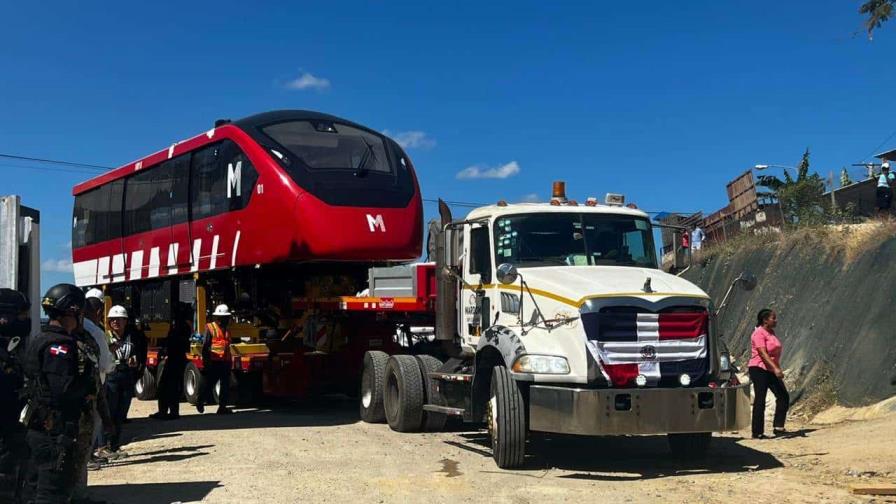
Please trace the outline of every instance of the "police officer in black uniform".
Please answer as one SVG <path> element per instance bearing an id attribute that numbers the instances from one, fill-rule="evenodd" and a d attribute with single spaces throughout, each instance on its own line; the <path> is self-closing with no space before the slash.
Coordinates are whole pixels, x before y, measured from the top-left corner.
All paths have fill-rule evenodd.
<path id="1" fill-rule="evenodd" d="M 31 451 L 31 469 L 36 477 L 36 486 L 31 497 L 34 503 L 68 503 L 71 499 L 76 469 L 75 450 L 79 419 L 86 404 L 96 392 L 93 379 L 85 369 L 84 359 L 78 348 L 77 334 L 82 328 L 85 295 L 78 287 L 68 284 L 60 284 L 50 288 L 42 299 L 41 304 L 49 320 L 40 333 L 29 339 L 23 362 L 26 376 L 28 404 L 24 418 L 28 429 L 27 441 Z"/>
<path id="2" fill-rule="evenodd" d="M 25 438 L 25 430 L 19 421 L 19 415 L 23 407 L 22 390 L 24 379 L 21 367 L 20 353 L 29 332 L 31 323 L 28 313 L 31 304 L 23 294 L 14 290 L 3 288 L 0 292 L 0 503 L 17 502 L 24 473 L 24 465 L 28 457 L 28 448 Z"/>

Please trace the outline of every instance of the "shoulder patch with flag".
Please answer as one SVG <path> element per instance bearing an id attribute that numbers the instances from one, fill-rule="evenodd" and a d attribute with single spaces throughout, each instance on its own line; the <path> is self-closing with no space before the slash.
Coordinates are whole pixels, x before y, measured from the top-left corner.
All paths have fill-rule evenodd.
<path id="1" fill-rule="evenodd" d="M 686 373 L 695 381 L 708 371 L 707 341 L 708 317 L 706 310 L 690 312 L 650 313 L 620 312 L 584 313 L 582 319 L 586 334 L 588 350 L 598 363 L 605 378 L 617 387 L 632 386 L 636 377 L 643 374 L 650 385 L 656 385 L 662 378 L 675 378 Z"/>
<path id="2" fill-rule="evenodd" d="M 69 346 L 61 344 L 51 345 L 48 350 L 51 355 L 58 356 L 67 354 L 69 351 Z"/>

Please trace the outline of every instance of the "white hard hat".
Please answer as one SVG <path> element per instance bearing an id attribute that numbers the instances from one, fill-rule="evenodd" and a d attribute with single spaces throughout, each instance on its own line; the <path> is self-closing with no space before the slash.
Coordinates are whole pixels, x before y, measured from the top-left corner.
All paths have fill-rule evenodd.
<path id="1" fill-rule="evenodd" d="M 119 305 L 114 305 L 109 311 L 107 317 L 110 318 L 128 318 L 128 314 L 125 308 Z"/>
<path id="2" fill-rule="evenodd" d="M 889 168 L 890 166 L 888 161 L 886 161 L 882 164 L 882 168 Z"/>
<path id="3" fill-rule="evenodd" d="M 227 317 L 232 316 L 228 306 L 225 304 L 220 304 L 214 309 L 213 316 Z"/>
<path id="4" fill-rule="evenodd" d="M 85 296 L 87 300 L 93 298 L 101 301 L 99 302 L 104 302 L 104 294 L 100 289 L 96 288 L 91 288 L 93 289 L 88 290 Z"/>

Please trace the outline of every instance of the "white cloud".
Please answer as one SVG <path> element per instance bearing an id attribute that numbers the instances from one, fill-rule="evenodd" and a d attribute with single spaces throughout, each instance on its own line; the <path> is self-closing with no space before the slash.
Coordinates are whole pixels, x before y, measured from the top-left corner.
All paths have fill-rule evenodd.
<path id="1" fill-rule="evenodd" d="M 300 76 L 286 83 L 284 87 L 293 90 L 304 90 L 311 89 L 321 91 L 330 88 L 331 83 L 328 79 L 315 76 L 308 72 L 302 72 Z"/>
<path id="2" fill-rule="evenodd" d="M 525 195 L 520 198 L 520 201 L 524 203 L 538 203 L 542 201 L 542 199 L 535 193 L 530 193 Z"/>
<path id="3" fill-rule="evenodd" d="M 49 259 L 42 262 L 41 267 L 41 271 L 48 272 L 53 272 L 72 273 L 72 261 L 69 259 Z"/>
<path id="4" fill-rule="evenodd" d="M 477 165 L 473 165 L 466 168 L 457 173 L 456 178 L 459 179 L 505 179 L 518 174 L 520 171 L 520 166 L 516 161 L 512 161 L 503 165 L 496 167 L 488 167 Z"/>
<path id="5" fill-rule="evenodd" d="M 416 130 L 392 133 L 388 130 L 384 130 L 383 133 L 396 141 L 402 148 L 409 149 L 429 149 L 435 147 L 437 143 L 434 139 L 428 136 L 425 132 Z"/>

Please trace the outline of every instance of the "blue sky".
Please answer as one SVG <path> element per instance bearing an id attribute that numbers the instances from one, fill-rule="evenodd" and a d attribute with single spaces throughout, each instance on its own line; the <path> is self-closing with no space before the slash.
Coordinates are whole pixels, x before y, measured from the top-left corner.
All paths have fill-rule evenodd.
<path id="1" fill-rule="evenodd" d="M 116 166 L 209 128 L 216 118 L 234 118 L 278 108 L 304 108 L 332 113 L 390 133 L 408 144 L 425 197 L 477 202 L 549 197 L 551 180 L 566 179 L 573 198 L 621 191 L 646 210 L 713 211 L 727 203 L 724 184 L 756 163 L 796 164 L 806 146 L 812 150 L 813 168 L 824 173 L 866 159 L 896 128 L 893 56 L 896 51 L 896 24 L 885 25 L 872 42 L 863 34 L 857 0 L 787 2 L 695 2 L 469 3 L 436 2 L 345 3 L 145 2 L 132 5 L 96 3 L 6 2 L 0 9 L 0 152 Z M 16 193 L 43 213 L 43 285 L 72 278 L 67 268 L 72 186 L 89 174 L 20 168 L 34 164 L 0 159 L 0 194 Z M 896 136 L 880 148 L 896 146 Z"/>

